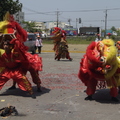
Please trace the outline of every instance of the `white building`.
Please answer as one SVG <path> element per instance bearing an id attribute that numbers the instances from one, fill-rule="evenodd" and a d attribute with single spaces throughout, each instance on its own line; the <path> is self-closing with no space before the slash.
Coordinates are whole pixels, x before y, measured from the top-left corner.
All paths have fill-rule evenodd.
<path id="1" fill-rule="evenodd" d="M 69 26 L 71 25 L 64 23 L 66 22 L 59 22 L 57 23 L 57 21 L 47 22 L 48 23 L 44 22 L 40 22 L 36 21 L 38 22 L 34 21 L 35 23 L 35 28 L 39 30 L 42 30 L 43 31 L 47 29 L 51 30 L 51 28 L 56 27 L 57 27 L 57 25 L 58 23 L 58 27 L 63 28 L 71 28 L 74 26 Z M 23 21 L 25 21 L 24 18 L 24 12 L 19 11 L 18 13 L 14 14 L 14 19 L 19 23 L 20 23 L 22 27 L 25 26 L 21 24 Z M 33 21 L 28 21 L 31 22 Z"/>
<path id="2" fill-rule="evenodd" d="M 45 30 L 46 28 L 46 26 L 44 22 L 35 22 L 35 28 L 38 29 Z"/>
<path id="3" fill-rule="evenodd" d="M 54 22 L 49 22 L 48 24 L 48 28 L 49 30 L 54 27 L 57 27 L 57 22 L 56 21 Z M 58 22 L 58 27 L 62 28 L 66 28 L 70 25 L 63 22 Z"/>

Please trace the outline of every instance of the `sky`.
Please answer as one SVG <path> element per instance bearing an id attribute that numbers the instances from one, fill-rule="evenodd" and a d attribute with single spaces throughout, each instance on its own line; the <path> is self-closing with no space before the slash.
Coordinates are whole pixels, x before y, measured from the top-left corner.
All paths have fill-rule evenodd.
<path id="1" fill-rule="evenodd" d="M 57 21 L 57 13 L 58 15 L 58 19 L 60 22 L 64 22 L 78 28 L 79 27 L 90 27 L 88 26 L 96 27 L 100 27 L 103 29 L 105 29 L 105 24 L 106 22 L 107 29 L 111 28 L 113 26 L 116 28 L 120 28 L 120 0 L 19 0 L 19 2 L 23 4 L 23 7 L 22 12 L 24 12 L 25 16 L 25 21 L 33 21 L 46 22 L 46 24 L 49 22 L 53 21 Z M 77 21 L 80 17 L 81 19 L 81 23 L 80 23 Z M 104 18 L 107 14 L 107 19 Z M 70 22 L 67 21 L 71 20 L 70 21 Z"/>

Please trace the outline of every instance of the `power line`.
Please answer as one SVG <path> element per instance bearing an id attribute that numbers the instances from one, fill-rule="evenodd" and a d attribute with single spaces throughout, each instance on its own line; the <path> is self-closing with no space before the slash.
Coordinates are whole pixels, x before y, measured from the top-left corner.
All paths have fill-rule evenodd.
<path id="1" fill-rule="evenodd" d="M 81 10 L 69 11 L 59 11 L 62 12 L 88 12 L 99 11 L 112 10 L 120 10 L 120 8 L 113 8 L 109 9 L 102 9 L 90 10 Z"/>
<path id="2" fill-rule="evenodd" d="M 26 7 L 23 7 L 23 9 L 27 10 L 33 13 L 24 13 L 27 15 L 39 14 L 46 15 L 52 15 L 57 16 L 56 20 L 57 18 L 56 22 L 57 20 L 57 26 L 58 24 L 60 12 L 62 15 L 62 13 L 69 12 L 96 12 L 105 11 L 105 12 L 106 13 L 106 11 L 114 10 L 120 10 L 120 8 L 116 8 L 102 9 L 86 10 L 81 10 L 67 11 L 55 11 L 43 12 L 39 12 Z M 120 21 L 120 19 L 114 19 L 112 20 L 108 19 L 106 20 L 84 20 L 84 22 L 99 22 L 104 21 L 102 22 L 113 21 Z M 68 22 L 68 18 L 63 18 L 67 20 L 65 21 Z M 72 22 L 77 22 L 74 20 L 72 20 Z M 106 14 L 104 15 L 106 16 L 108 14 Z M 54 20 L 50 20 L 48 21 L 52 21 Z M 104 18 L 106 19 L 107 17 Z M 108 23 L 104 23 L 106 24 Z M 108 25 L 104 25 L 106 26 Z"/>
<path id="3" fill-rule="evenodd" d="M 25 9 L 31 12 L 34 12 L 32 13 L 25 13 L 28 14 L 42 14 L 46 15 L 50 15 L 52 14 L 48 14 L 53 12 L 39 12 L 25 7 L 22 8 Z M 55 14 L 54 13 L 54 15 L 55 15 Z"/>
<path id="4" fill-rule="evenodd" d="M 103 11 L 108 10 L 106 11 L 111 10 L 120 10 L 120 8 L 112 8 L 110 9 L 102 9 L 88 10 L 82 10 L 68 11 L 58 11 L 61 12 L 90 12 L 99 11 Z M 35 14 L 39 14 L 52 15 L 49 13 L 54 13 L 55 16 L 56 11 L 53 11 L 49 12 L 51 11 L 47 12 L 41 12 L 30 9 L 26 7 L 23 7 L 23 9 L 25 9 L 29 11 L 33 12 L 35 13 L 27 13 L 28 14 L 32 14 L 37 13 Z"/>

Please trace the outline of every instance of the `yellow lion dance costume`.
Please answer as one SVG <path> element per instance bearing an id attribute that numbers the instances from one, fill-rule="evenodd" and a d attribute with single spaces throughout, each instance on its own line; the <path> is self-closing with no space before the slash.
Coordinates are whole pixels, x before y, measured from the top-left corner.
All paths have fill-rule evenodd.
<path id="1" fill-rule="evenodd" d="M 110 94 L 112 98 L 113 101 L 117 102 L 120 101 L 116 98 L 118 94 L 118 89 L 120 85 L 120 60 L 117 56 L 117 49 L 113 40 L 109 39 L 103 39 L 102 41 L 96 42 L 92 42 L 88 47 L 86 51 L 86 53 L 81 61 L 80 65 L 80 69 L 78 75 L 79 78 L 85 85 L 87 87 L 86 92 L 88 96 L 84 99 L 87 100 L 93 100 L 93 94 L 95 93 L 96 89 L 97 85 L 98 86 L 101 88 L 106 87 L 110 88 Z"/>

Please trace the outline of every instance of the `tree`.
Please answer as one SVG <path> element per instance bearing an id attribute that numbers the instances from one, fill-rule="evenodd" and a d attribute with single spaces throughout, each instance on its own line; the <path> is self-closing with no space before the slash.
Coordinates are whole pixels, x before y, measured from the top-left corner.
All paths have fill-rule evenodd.
<path id="1" fill-rule="evenodd" d="M 116 29 L 113 25 L 111 28 L 112 31 L 116 31 Z"/>
<path id="2" fill-rule="evenodd" d="M 22 7 L 22 3 L 19 3 L 19 0 L 14 1 L 12 0 L 0 0 L 0 21 L 2 21 L 4 16 L 8 10 L 10 14 L 14 14 L 18 12 L 19 11 L 21 11 Z"/>
<path id="3" fill-rule="evenodd" d="M 27 31 L 30 32 L 37 32 L 39 30 L 35 28 L 35 22 L 30 21 L 30 22 L 25 21 L 23 22 L 24 26 L 23 28 Z"/>

